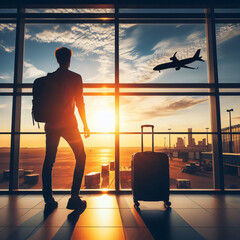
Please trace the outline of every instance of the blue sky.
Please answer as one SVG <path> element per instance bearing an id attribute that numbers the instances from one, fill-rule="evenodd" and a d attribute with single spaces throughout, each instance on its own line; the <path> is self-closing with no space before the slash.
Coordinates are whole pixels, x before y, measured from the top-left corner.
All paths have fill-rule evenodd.
<path id="1" fill-rule="evenodd" d="M 207 62 L 196 62 L 191 64 L 192 67 L 200 67 L 196 70 L 182 69 L 178 71 L 171 69 L 165 70 L 160 73 L 152 70 L 158 64 L 170 61 L 169 58 L 176 52 L 179 59 L 193 56 L 197 49 L 201 49 L 201 56 L 206 60 L 205 24 L 153 24 L 149 25 L 139 24 L 120 24 L 120 82 L 143 83 L 208 83 Z M 27 24 L 25 34 L 25 50 L 23 82 L 27 83 L 32 82 L 36 78 L 44 75 L 48 72 L 55 71 L 58 66 L 54 56 L 54 50 L 61 45 L 73 49 L 73 56 L 70 69 L 81 74 L 85 83 L 114 83 L 114 24 L 51 24 L 33 25 Z M 159 131 L 166 131 L 169 126 L 176 131 L 187 131 L 187 127 L 192 127 L 194 131 L 205 131 L 206 126 L 210 128 L 209 97 L 120 97 L 120 130 L 125 131 L 138 131 L 141 123 L 155 123 Z M 216 25 L 219 82 L 240 82 L 239 54 L 240 50 L 240 24 L 234 24 Z M 14 24 L 0 24 L 0 83 L 13 82 L 15 28 Z M 240 115 L 238 104 L 240 97 L 221 97 L 221 105 L 222 127 L 228 126 L 228 116 L 225 110 L 230 107 L 234 108 L 233 119 L 233 124 L 239 123 Z M 1 127 L 2 131 L 10 131 L 9 119 L 11 119 L 11 98 L 1 96 L 0 111 L 4 123 Z M 24 97 L 22 107 L 22 130 L 39 131 L 32 127 L 30 115 L 31 107 L 31 98 Z M 101 127 L 94 123 L 93 119 L 96 99 L 92 98 L 86 98 L 87 115 L 91 118 L 92 131 L 101 131 Z M 114 97 L 108 99 L 98 98 L 97 103 L 101 103 L 103 109 L 108 109 L 114 116 Z M 108 130 L 113 131 L 115 127 L 111 126 Z"/>

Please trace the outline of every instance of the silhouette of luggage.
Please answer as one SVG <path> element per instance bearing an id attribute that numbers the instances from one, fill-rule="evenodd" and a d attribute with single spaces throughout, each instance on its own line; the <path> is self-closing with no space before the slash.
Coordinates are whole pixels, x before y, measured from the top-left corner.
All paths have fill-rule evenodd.
<path id="1" fill-rule="evenodd" d="M 170 195 L 169 186 L 169 160 L 167 154 L 159 152 L 154 152 L 154 125 L 141 125 L 141 145 L 142 152 L 137 152 L 133 154 L 132 159 L 132 193 L 133 191 L 134 208 L 139 209 L 139 201 L 164 201 L 164 207 L 168 209 L 171 204 L 169 201 L 169 193 Z M 152 151 L 143 152 L 143 129 L 146 127 L 152 127 Z"/>
<path id="2" fill-rule="evenodd" d="M 57 83 L 51 78 L 51 74 L 48 74 L 47 76 L 36 79 L 33 84 L 33 92 L 32 109 L 32 113 L 33 123 L 34 125 L 34 120 L 37 122 L 54 122 L 58 120 L 61 116 L 62 113 L 61 108 L 61 93 L 59 93 Z"/>

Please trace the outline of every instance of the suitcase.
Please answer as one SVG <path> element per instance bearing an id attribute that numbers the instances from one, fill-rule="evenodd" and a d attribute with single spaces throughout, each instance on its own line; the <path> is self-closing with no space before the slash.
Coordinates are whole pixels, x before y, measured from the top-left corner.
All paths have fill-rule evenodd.
<path id="1" fill-rule="evenodd" d="M 133 193 L 134 207 L 139 210 L 139 200 L 146 201 L 164 201 L 164 206 L 167 210 L 170 206 L 169 197 L 170 192 L 169 187 L 169 160 L 167 154 L 159 152 L 154 152 L 154 125 L 141 125 L 141 148 L 142 152 L 137 152 L 133 154 L 132 159 L 132 191 Z M 143 152 L 143 131 L 145 127 L 152 127 L 152 151 Z"/>

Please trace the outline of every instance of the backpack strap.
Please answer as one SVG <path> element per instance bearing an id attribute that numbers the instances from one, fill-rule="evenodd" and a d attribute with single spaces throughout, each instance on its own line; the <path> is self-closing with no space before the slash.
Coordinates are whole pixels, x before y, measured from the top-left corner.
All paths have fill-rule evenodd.
<path id="1" fill-rule="evenodd" d="M 33 114 L 33 110 L 31 114 L 32 114 L 33 127 L 35 124 L 34 115 Z M 38 125 L 38 129 L 40 129 L 40 125 L 38 121 L 37 123 Z"/>

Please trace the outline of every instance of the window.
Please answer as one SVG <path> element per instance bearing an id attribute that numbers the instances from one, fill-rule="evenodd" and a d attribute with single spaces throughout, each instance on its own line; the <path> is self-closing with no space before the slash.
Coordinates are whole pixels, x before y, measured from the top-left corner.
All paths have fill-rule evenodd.
<path id="1" fill-rule="evenodd" d="M 240 73 L 239 66 L 239 60 L 240 48 L 239 44 L 240 38 L 240 24 L 238 23 L 230 23 L 228 24 L 217 24 L 216 27 L 217 50 L 218 64 L 218 68 L 219 82 L 222 83 L 238 83 L 240 82 L 239 77 Z"/>
<path id="2" fill-rule="evenodd" d="M 0 114 L 1 118 L 0 127 L 0 188 L 8 188 L 11 136 L 15 141 L 20 135 L 20 145 L 15 145 L 15 151 L 19 153 L 19 157 L 10 160 L 19 164 L 19 179 L 17 189 L 41 189 L 41 170 L 45 153 L 45 140 L 43 124 L 33 126 L 31 117 L 32 97 L 32 84 L 35 79 L 57 69 L 58 65 L 54 56 L 54 49 L 63 45 L 73 50 L 72 60 L 70 69 L 82 75 L 84 86 L 84 96 L 89 127 L 92 132 L 91 138 L 84 140 L 87 159 L 82 188 L 91 189 L 131 189 L 131 161 L 133 153 L 141 150 L 140 125 L 145 124 L 155 124 L 155 150 L 166 152 L 170 159 L 170 185 L 172 189 L 183 188 L 177 179 L 187 179 L 191 189 L 205 189 L 220 188 L 218 174 L 214 174 L 213 159 L 218 163 L 222 156 L 226 189 L 239 188 L 239 133 L 238 104 L 239 100 L 239 35 L 238 10 L 227 9 L 219 9 L 214 16 L 216 21 L 217 57 L 212 56 L 218 67 L 219 84 L 212 84 L 213 69 L 209 68 L 207 46 L 211 38 L 206 33 L 208 27 L 205 17 L 212 17 L 203 13 L 203 9 L 135 9 L 121 8 L 117 16 L 118 9 L 110 8 L 47 8 L 38 9 L 37 8 L 22 9 L 20 25 L 25 27 L 20 29 L 16 38 L 17 9 L 0 9 L 2 16 L 0 26 Z M 61 140 L 53 174 L 53 189 L 69 189 L 75 162 L 73 154 L 65 141 Z M 191 58 L 196 54 L 200 48 L 199 56 L 205 61 L 194 61 L 186 65 L 176 66 L 158 71 L 152 70 L 155 66 L 176 60 Z M 24 49 L 24 56 L 16 54 L 20 59 L 14 70 L 15 50 L 15 40 L 22 36 L 24 31 L 24 42 L 17 51 Z M 34 184 L 25 180 L 24 175 L 35 173 L 39 179 Z M 151 150 L 151 134 L 144 134 L 145 150 Z M 222 137 L 223 154 L 218 154 L 216 147 L 220 145 L 217 135 Z M 233 109 L 231 133 L 230 132 L 228 109 Z M 11 132 L 15 122 L 20 127 L 20 132 Z M 215 128 L 219 112 L 221 116 L 221 127 Z M 23 82 L 15 85 L 14 80 L 21 80 L 21 74 Z M 95 181 L 85 182 L 89 175 Z M 82 131 L 81 121 L 78 117 L 80 131 Z M 119 180 L 116 173 L 119 164 Z M 216 104 L 220 98 L 220 107 Z M 17 106 L 16 113 L 13 106 Z M 211 48 L 208 54 L 212 54 Z M 62 176 L 66 181 L 62 182 Z"/>
<path id="3" fill-rule="evenodd" d="M 176 53 L 176 58 L 180 60 L 183 59 L 193 57 L 197 50 L 201 48 L 200 56 L 206 61 L 206 47 L 205 24 L 200 24 L 196 25 L 190 24 L 126 24 L 120 24 L 120 82 L 125 83 L 208 83 L 207 72 L 207 63 L 200 61 L 195 61 L 188 67 L 199 68 L 194 71 L 184 68 L 177 68 L 177 67 L 160 71 L 153 71 L 153 68 L 160 64 L 171 62 L 171 58 Z"/>
<path id="4" fill-rule="evenodd" d="M 0 68 L 0 83 L 13 83 L 14 68 L 14 64 L 15 44 L 15 34 L 16 28 L 15 24 L 9 23 L 0 23 L 0 63 L 1 61 Z"/>
<path id="5" fill-rule="evenodd" d="M 54 72 L 58 67 L 54 54 L 55 49 L 61 46 L 67 47 L 73 50 L 73 53 L 70 70 L 74 71 L 81 74 L 84 83 L 114 83 L 114 28 L 112 24 L 89 24 L 50 24 L 26 25 L 25 38 L 25 55 L 24 62 L 23 83 L 32 83 L 37 78 L 45 75 L 50 72 Z"/>

